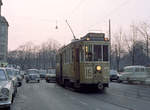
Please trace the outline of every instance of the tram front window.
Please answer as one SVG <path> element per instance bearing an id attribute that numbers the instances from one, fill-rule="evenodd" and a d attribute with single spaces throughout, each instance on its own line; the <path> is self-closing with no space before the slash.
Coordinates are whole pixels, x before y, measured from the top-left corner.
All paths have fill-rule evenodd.
<path id="1" fill-rule="evenodd" d="M 94 45 L 94 61 L 102 61 L 102 46 L 100 45 Z"/>
<path id="2" fill-rule="evenodd" d="M 85 61 L 108 61 L 109 57 L 108 59 L 109 56 L 108 53 L 109 55 L 108 49 L 108 45 L 86 45 L 85 48 Z M 81 53 L 81 61 L 83 61 L 83 50 Z"/>
<path id="3" fill-rule="evenodd" d="M 109 55 L 108 50 L 108 45 L 103 45 L 103 61 L 108 61 L 108 53 Z"/>

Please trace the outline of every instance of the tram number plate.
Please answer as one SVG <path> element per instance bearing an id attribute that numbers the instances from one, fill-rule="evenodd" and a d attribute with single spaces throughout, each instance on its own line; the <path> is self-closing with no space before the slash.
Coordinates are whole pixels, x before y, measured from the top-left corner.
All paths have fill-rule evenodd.
<path id="1" fill-rule="evenodd" d="M 85 78 L 88 79 L 92 79 L 93 77 L 93 68 L 91 67 L 85 67 Z"/>

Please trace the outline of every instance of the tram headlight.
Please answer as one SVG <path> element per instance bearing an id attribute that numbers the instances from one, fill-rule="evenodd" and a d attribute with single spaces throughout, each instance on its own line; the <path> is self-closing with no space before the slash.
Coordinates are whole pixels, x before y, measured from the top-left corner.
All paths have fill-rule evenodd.
<path id="1" fill-rule="evenodd" d="M 88 41 L 91 39 L 88 37 L 85 39 Z"/>
<path id="2" fill-rule="evenodd" d="M 103 68 L 99 65 L 97 65 L 96 68 L 97 71 L 101 71 L 102 69 Z"/>

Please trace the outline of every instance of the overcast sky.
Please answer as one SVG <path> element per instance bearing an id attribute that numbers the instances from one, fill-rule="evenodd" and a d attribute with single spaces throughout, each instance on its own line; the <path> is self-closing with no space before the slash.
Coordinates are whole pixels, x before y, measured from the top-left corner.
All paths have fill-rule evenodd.
<path id="1" fill-rule="evenodd" d="M 110 18 L 112 22 L 112 30 L 114 33 L 119 26 L 124 28 L 133 22 L 144 21 L 150 21 L 150 0 L 3 0 L 2 15 L 6 17 L 10 25 L 9 30 L 9 49 L 14 50 L 20 45 L 24 44 L 26 42 L 31 41 L 36 44 L 39 44 L 49 39 L 53 39 L 59 41 L 62 45 L 69 43 L 73 37 L 65 21 L 67 19 L 73 29 L 75 34 L 78 39 L 89 32 L 108 32 L 108 19 Z M 55 29 L 57 23 L 59 29 Z"/>

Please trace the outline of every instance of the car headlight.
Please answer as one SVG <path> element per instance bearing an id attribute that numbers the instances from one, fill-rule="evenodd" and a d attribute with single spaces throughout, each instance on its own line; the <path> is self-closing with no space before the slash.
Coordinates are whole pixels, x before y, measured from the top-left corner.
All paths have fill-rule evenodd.
<path id="1" fill-rule="evenodd" d="M 102 69 L 103 68 L 99 65 L 97 65 L 96 68 L 97 71 L 101 71 Z"/>
<path id="2" fill-rule="evenodd" d="M 3 88 L 2 90 L 1 88 L 1 93 L 4 95 L 9 96 L 9 90 L 7 88 Z"/>

